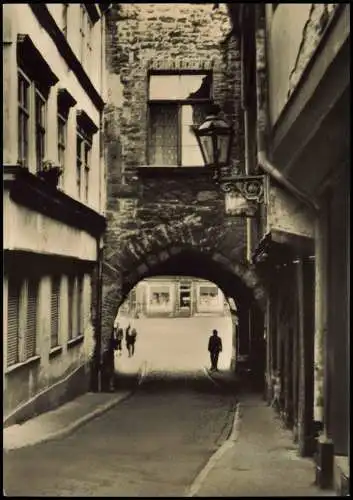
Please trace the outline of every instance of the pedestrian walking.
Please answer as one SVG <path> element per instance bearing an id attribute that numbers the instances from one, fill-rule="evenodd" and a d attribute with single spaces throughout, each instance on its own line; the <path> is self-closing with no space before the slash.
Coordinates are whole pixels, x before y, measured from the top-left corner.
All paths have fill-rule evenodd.
<path id="1" fill-rule="evenodd" d="M 115 348 L 121 355 L 122 351 L 122 342 L 124 334 L 123 329 L 121 328 L 117 328 L 115 339 Z"/>
<path id="2" fill-rule="evenodd" d="M 218 335 L 218 330 L 214 329 L 211 336 L 209 338 L 208 346 L 208 350 L 210 354 L 211 364 L 211 371 L 218 371 L 218 362 L 219 354 L 222 350 L 222 341 L 220 337 Z"/>
<path id="3" fill-rule="evenodd" d="M 273 383 L 273 397 L 271 403 L 271 407 L 275 409 L 276 411 L 280 412 L 280 407 L 281 383 L 280 374 L 278 370 L 275 371 L 272 381 Z"/>
<path id="4" fill-rule="evenodd" d="M 129 354 L 129 358 L 133 356 L 135 352 L 135 346 L 137 335 L 137 331 L 135 327 L 131 328 L 130 324 L 126 330 L 126 337 L 125 335 L 126 342 L 126 346 Z"/>

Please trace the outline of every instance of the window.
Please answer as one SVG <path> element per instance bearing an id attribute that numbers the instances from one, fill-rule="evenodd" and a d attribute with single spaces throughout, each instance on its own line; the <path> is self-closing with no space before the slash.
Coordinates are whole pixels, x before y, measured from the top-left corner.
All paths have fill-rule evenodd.
<path id="1" fill-rule="evenodd" d="M 76 148 L 76 184 L 77 192 L 79 199 L 81 196 L 81 183 L 82 163 L 82 156 L 83 142 L 83 138 L 79 135 L 77 135 Z"/>
<path id="2" fill-rule="evenodd" d="M 60 277 L 54 276 L 51 281 L 51 311 L 50 315 L 51 323 L 51 342 L 50 344 L 51 348 L 57 347 L 59 344 L 59 326 L 60 304 Z"/>
<path id="3" fill-rule="evenodd" d="M 202 155 L 191 126 L 198 126 L 205 119 L 211 100 L 211 89 L 212 79 L 210 73 L 191 73 L 181 74 L 150 74 L 149 83 L 149 136 L 148 163 L 152 165 L 171 166 L 204 166 Z"/>
<path id="4" fill-rule="evenodd" d="M 10 278 L 8 282 L 8 302 L 7 311 L 8 315 L 7 322 L 7 367 L 18 363 L 20 358 L 19 347 L 19 327 L 20 305 L 20 299 L 21 283 L 15 279 Z"/>
<path id="5" fill-rule="evenodd" d="M 91 144 L 85 141 L 84 146 L 84 184 L 85 202 L 88 202 L 89 186 L 90 161 L 91 153 Z"/>
<path id="6" fill-rule="evenodd" d="M 47 130 L 47 101 L 51 87 L 58 82 L 58 77 L 54 74 L 49 65 L 32 41 L 28 35 L 18 33 L 16 50 L 18 69 L 18 118 L 17 122 L 18 128 L 17 134 L 18 148 L 18 159 L 21 164 L 37 172 L 41 171 L 43 166 L 42 164 L 46 154 Z"/>
<path id="7" fill-rule="evenodd" d="M 36 355 L 37 323 L 37 316 L 38 294 L 38 280 L 34 279 L 30 279 L 27 284 L 27 314 L 26 323 L 25 346 L 25 358 L 28 359 Z"/>
<path id="8" fill-rule="evenodd" d="M 77 331 L 77 335 L 79 335 L 83 334 L 83 277 L 82 275 L 77 278 Z"/>
<path id="9" fill-rule="evenodd" d="M 69 276 L 68 279 L 68 340 L 72 340 L 75 336 L 74 329 L 75 307 L 74 303 L 75 289 L 75 280 L 74 276 Z"/>
<path id="10" fill-rule="evenodd" d="M 20 164 L 28 165 L 28 152 L 29 132 L 29 128 L 30 106 L 29 100 L 30 82 L 24 74 L 20 70 L 18 73 L 18 157 Z"/>
<path id="11" fill-rule="evenodd" d="M 88 135 L 80 128 L 77 133 L 77 149 L 76 172 L 76 178 L 77 192 L 80 199 L 82 195 L 81 191 L 82 177 L 83 175 L 84 195 L 84 200 L 87 204 L 89 197 L 89 183 L 91 160 L 92 138 Z"/>
<path id="12" fill-rule="evenodd" d="M 21 279 L 10 277 L 8 283 L 8 297 L 7 310 L 8 314 L 7 327 L 7 366 L 9 367 L 25 361 L 36 356 L 37 342 L 37 316 L 38 298 L 39 280 L 33 278 Z"/>
<path id="13" fill-rule="evenodd" d="M 67 123 L 66 119 L 63 115 L 59 114 L 58 115 L 58 153 L 59 165 L 64 168 L 65 166 L 66 143 L 67 127 Z"/>
<path id="14" fill-rule="evenodd" d="M 43 161 L 45 157 L 45 146 L 46 124 L 46 102 L 43 96 L 37 88 L 35 90 L 35 126 L 36 148 L 36 152 L 37 172 L 43 169 L 42 168 Z"/>

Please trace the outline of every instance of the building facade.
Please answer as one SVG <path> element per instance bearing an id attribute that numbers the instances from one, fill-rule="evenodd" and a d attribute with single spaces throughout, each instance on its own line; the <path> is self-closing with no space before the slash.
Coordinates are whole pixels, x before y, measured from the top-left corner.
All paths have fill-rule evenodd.
<path id="1" fill-rule="evenodd" d="M 180 317 L 191 317 L 199 315 L 223 315 L 229 313 L 229 307 L 221 290 L 215 284 L 205 280 L 183 277 L 157 276 L 159 277 L 149 278 L 138 283 L 130 293 L 126 300 L 119 308 L 119 313 L 121 313 L 133 316 L 137 314 L 140 317 L 167 317 L 171 318 Z"/>
<path id="2" fill-rule="evenodd" d="M 100 131 L 106 90 L 105 71 L 105 9 L 95 4 L 6 4 L 3 10 L 3 133 L 4 217 L 4 280 L 3 284 L 4 338 L 4 425 L 20 421 L 53 407 L 87 389 L 89 363 L 94 347 L 94 327 L 92 313 L 93 275 L 96 271 L 105 223 L 105 171 L 104 148 Z"/>
<path id="3" fill-rule="evenodd" d="M 350 33 L 348 4 L 281 4 L 251 5 L 239 4 L 230 8 L 234 29 L 241 38 L 243 74 L 243 107 L 245 124 L 247 172 L 266 175 L 267 196 L 255 219 L 247 224 L 248 256 L 256 265 L 265 282 L 268 293 L 265 328 L 266 333 L 268 398 L 271 398 L 273 375 L 279 371 L 281 383 L 281 413 L 287 426 L 292 429 L 301 454 L 316 457 L 316 481 L 325 488 L 333 483 L 341 494 L 346 494 L 349 481 L 349 316 L 349 223 L 350 205 L 349 182 L 350 177 L 349 150 L 350 135 L 349 106 L 349 51 Z"/>
<path id="4" fill-rule="evenodd" d="M 226 5 L 200 4 L 124 4 L 114 4 L 107 17 L 108 102 L 105 111 L 105 135 L 107 151 L 107 230 L 104 238 L 101 349 L 104 362 L 100 374 L 103 387 L 109 387 L 109 375 L 113 361 L 111 343 L 112 327 L 118 308 L 137 284 L 143 280 L 158 276 L 194 277 L 215 283 L 223 292 L 228 301 L 231 297 L 237 305 L 239 321 L 239 351 L 246 356 L 253 341 L 249 336 L 250 318 L 255 315 L 259 320 L 253 322 L 253 338 L 263 337 L 263 311 L 265 291 L 253 264 L 246 260 L 246 224 L 243 218 L 230 218 L 226 215 L 224 195 L 213 180 L 214 171 L 206 166 L 198 146 L 192 127 L 200 124 L 208 113 L 211 104 L 219 105 L 223 117 L 233 124 L 235 132 L 231 152 L 231 163 L 224 168 L 223 175 L 231 175 L 244 171 L 244 126 L 241 105 L 241 58 L 239 40 L 234 34 Z M 183 301 L 189 297 L 189 286 L 187 282 L 178 295 Z"/>

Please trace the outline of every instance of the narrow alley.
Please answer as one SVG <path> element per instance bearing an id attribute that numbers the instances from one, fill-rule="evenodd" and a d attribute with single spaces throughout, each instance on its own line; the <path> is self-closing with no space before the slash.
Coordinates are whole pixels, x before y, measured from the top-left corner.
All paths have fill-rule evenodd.
<path id="1" fill-rule="evenodd" d="M 272 491 L 280 494 L 290 487 L 293 494 L 319 495 L 319 490 L 310 484 L 312 467 L 305 459 L 295 458 L 293 446 L 288 451 L 288 441 L 280 427 L 273 427 L 273 417 L 260 395 L 246 393 L 229 369 L 231 328 L 229 317 L 191 318 L 140 320 L 139 336 L 134 357 L 128 358 L 125 348 L 122 354 L 116 353 L 116 374 L 120 385 L 116 391 L 130 390 L 132 394 L 106 412 L 61 438 L 5 451 L 4 460 L 4 485 L 7 496 L 168 496 L 243 496 L 261 490 L 261 483 L 266 485 L 261 492 L 269 496 Z M 221 333 L 225 348 L 220 360 L 219 372 L 211 374 L 205 352 L 210 327 L 217 327 Z M 240 437 L 230 446 L 240 420 L 242 414 Z M 281 467 L 286 472 L 279 482 L 273 479 Z M 144 373 L 139 385 L 135 376 L 143 365 Z M 59 413 L 53 410 L 51 419 L 60 419 Z M 264 460 L 268 460 L 273 472 L 264 467 Z M 257 478 L 259 470 L 263 474 L 267 471 L 268 477 Z M 226 456 L 231 469 L 224 465 Z M 188 345 L 185 341 L 186 337 L 193 339 Z M 234 455 L 230 462 L 227 454 Z M 254 477 L 250 482 L 249 473 Z"/>
<path id="2" fill-rule="evenodd" d="M 321 3 L 9 3 L 3 5 L 3 208 L 4 230 L 3 323 L 3 413 L 4 493 L 8 496 L 186 496 L 348 496 L 350 491 L 350 111 L 350 3 Z"/>

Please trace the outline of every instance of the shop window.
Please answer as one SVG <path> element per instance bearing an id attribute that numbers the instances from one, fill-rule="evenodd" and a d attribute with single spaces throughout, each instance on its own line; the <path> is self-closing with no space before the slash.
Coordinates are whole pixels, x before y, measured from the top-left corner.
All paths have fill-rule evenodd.
<path id="1" fill-rule="evenodd" d="M 149 138 L 148 161 L 149 165 L 172 166 L 204 166 L 204 161 L 192 127 L 200 125 L 205 118 L 211 102 L 212 78 L 210 73 L 200 73 L 155 74 L 150 74 L 149 79 Z"/>

